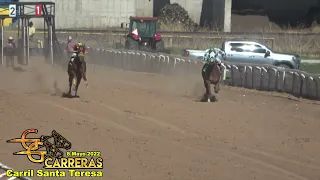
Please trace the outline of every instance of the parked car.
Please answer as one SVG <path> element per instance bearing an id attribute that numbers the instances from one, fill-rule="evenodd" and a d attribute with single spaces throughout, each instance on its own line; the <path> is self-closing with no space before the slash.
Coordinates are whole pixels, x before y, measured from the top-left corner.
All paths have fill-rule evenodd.
<path id="1" fill-rule="evenodd" d="M 198 50 L 184 49 L 182 52 L 182 56 L 195 58 L 201 60 L 202 60 L 205 53 L 205 50 Z"/>
<path id="2" fill-rule="evenodd" d="M 256 42 L 248 41 L 225 41 L 222 45 L 221 50 L 225 52 L 225 61 L 237 63 L 243 63 L 262 64 L 266 64 L 273 65 L 285 68 L 299 69 L 301 61 L 300 55 L 293 55 L 273 52 L 270 48 Z M 205 51 L 201 51 L 197 50 L 197 51 L 187 49 L 184 51 L 188 51 L 188 53 L 184 52 L 184 55 L 188 55 L 190 57 L 195 57 L 199 58 L 200 54 L 204 55 Z"/>

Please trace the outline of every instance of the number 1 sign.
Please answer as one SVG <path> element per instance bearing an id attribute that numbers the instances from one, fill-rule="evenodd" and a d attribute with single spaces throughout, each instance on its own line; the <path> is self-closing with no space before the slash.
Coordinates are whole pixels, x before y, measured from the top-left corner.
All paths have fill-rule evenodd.
<path id="1" fill-rule="evenodd" d="M 35 16 L 42 16 L 42 4 L 38 4 L 36 5 L 35 6 Z"/>

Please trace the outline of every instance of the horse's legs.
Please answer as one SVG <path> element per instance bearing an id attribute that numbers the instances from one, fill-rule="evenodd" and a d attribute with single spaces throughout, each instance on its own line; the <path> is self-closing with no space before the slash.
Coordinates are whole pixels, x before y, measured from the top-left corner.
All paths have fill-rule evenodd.
<path id="1" fill-rule="evenodd" d="M 77 96 L 78 86 L 77 84 L 75 88 L 75 92 L 74 96 Z"/>
<path id="2" fill-rule="evenodd" d="M 81 72 L 82 76 L 82 78 L 85 80 L 87 88 L 88 86 L 88 85 L 86 73 L 86 63 L 83 59 L 81 70 L 82 74 Z"/>
<path id="3" fill-rule="evenodd" d="M 219 93 L 220 89 L 220 82 L 216 83 L 218 84 L 215 84 L 214 88 L 214 92 L 217 93 Z"/>
<path id="4" fill-rule="evenodd" d="M 214 77 L 213 78 L 214 80 L 213 81 L 215 86 L 214 87 L 214 91 L 216 94 L 219 93 L 220 89 L 221 71 L 221 67 L 220 65 L 215 63 L 213 69 L 214 67 L 213 71 L 214 69 L 213 73 Z"/>
<path id="5" fill-rule="evenodd" d="M 81 82 L 82 77 L 81 76 L 77 76 L 77 80 L 75 92 L 75 96 L 77 96 L 77 94 L 78 88 Z"/>
<path id="6" fill-rule="evenodd" d="M 211 87 L 211 82 L 208 80 L 204 80 L 204 85 L 206 90 L 205 97 L 208 102 L 210 102 L 211 95 L 212 95 L 211 89 L 210 85 Z"/>
<path id="7" fill-rule="evenodd" d="M 69 74 L 69 89 L 68 94 L 71 94 L 71 90 L 73 78 L 74 77 Z"/>
<path id="8" fill-rule="evenodd" d="M 82 75 L 84 80 L 87 81 L 86 70 L 86 63 L 84 60 L 82 63 Z"/>

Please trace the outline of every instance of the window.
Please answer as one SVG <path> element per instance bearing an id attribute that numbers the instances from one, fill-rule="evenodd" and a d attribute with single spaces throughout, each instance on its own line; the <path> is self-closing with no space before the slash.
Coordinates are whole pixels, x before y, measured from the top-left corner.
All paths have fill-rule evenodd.
<path id="1" fill-rule="evenodd" d="M 142 20 L 140 21 L 136 20 L 138 21 L 133 21 L 132 24 L 132 28 L 131 26 L 132 31 L 134 29 L 138 29 L 138 31 L 141 37 L 153 37 L 153 36 L 156 31 L 157 25 L 156 27 L 156 22 L 152 21 L 142 21 Z"/>
<path id="2" fill-rule="evenodd" d="M 252 51 L 255 53 L 260 53 L 265 54 L 266 53 L 266 49 L 262 48 L 257 48 Z"/>
<path id="3" fill-rule="evenodd" d="M 230 43 L 230 50 L 234 52 L 246 52 L 259 53 L 264 54 L 268 51 L 264 47 L 258 44 L 252 43 Z"/>
<path id="4" fill-rule="evenodd" d="M 256 53 L 260 53 L 265 54 L 266 52 L 266 48 L 265 50 L 262 46 L 258 45 L 253 45 L 255 46 L 255 50 L 254 48 L 252 52 Z"/>
<path id="5" fill-rule="evenodd" d="M 240 52 L 246 52 L 261 53 L 265 54 L 266 53 L 266 49 L 260 45 L 256 44 L 246 43 L 231 43 L 230 46 L 231 46 L 230 49 L 231 51 Z"/>
<path id="6" fill-rule="evenodd" d="M 134 21 L 133 20 L 132 26 L 132 30 L 136 29 L 137 27 L 137 23 Z"/>
<path id="7" fill-rule="evenodd" d="M 243 43 L 231 43 L 230 46 L 231 46 L 230 49 L 231 51 L 240 52 L 244 52 L 244 47 L 243 49 L 244 45 Z"/>
<path id="8" fill-rule="evenodd" d="M 253 52 L 256 48 L 254 44 L 246 43 L 243 45 L 244 52 Z"/>

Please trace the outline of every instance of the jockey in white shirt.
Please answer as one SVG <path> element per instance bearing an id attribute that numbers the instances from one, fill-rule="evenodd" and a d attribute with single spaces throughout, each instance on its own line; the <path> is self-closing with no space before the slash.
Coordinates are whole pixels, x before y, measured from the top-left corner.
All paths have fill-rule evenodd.
<path id="1" fill-rule="evenodd" d="M 206 50 L 204 55 L 203 59 L 205 62 L 204 66 L 203 64 L 202 72 L 205 72 L 210 62 L 214 62 L 214 61 L 218 63 L 219 64 L 221 64 L 221 59 L 220 61 L 219 53 L 223 51 L 219 50 L 221 49 L 215 48 L 212 46 L 210 48 Z"/>

